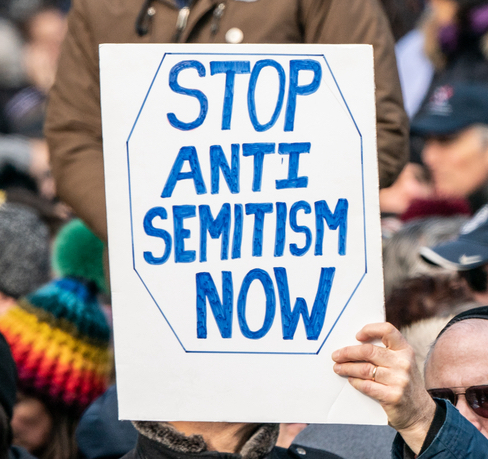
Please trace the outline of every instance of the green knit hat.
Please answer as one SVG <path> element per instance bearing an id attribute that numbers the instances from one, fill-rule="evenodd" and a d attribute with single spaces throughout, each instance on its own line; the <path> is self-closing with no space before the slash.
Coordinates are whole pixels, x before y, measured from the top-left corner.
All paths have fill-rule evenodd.
<path id="1" fill-rule="evenodd" d="M 92 282 L 96 285 L 100 292 L 108 293 L 104 272 L 103 257 L 105 246 L 103 242 L 79 219 L 73 219 L 60 230 L 54 242 L 53 248 L 52 265 L 57 277 L 72 277 L 81 278 Z"/>

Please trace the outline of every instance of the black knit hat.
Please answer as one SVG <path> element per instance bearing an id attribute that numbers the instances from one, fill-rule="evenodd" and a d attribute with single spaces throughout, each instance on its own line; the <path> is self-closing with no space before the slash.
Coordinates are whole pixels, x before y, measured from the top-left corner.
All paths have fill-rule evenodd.
<path id="1" fill-rule="evenodd" d="M 50 276 L 49 241 L 49 232 L 47 227 L 41 220 L 36 213 L 24 205 L 2 202 L 2 197 L 0 192 L 0 291 L 9 296 L 16 298 L 23 296 L 33 291 L 49 280 Z"/>
<path id="2" fill-rule="evenodd" d="M 9 346 L 1 332 L 0 335 L 0 403 L 10 419 L 12 417 L 13 409 L 16 399 L 17 372 L 15 363 L 12 356 Z"/>
<path id="3" fill-rule="evenodd" d="M 449 328 L 453 325 L 461 321 L 471 319 L 481 319 L 488 320 L 488 306 L 484 306 L 480 307 L 474 308 L 460 313 L 451 319 L 440 332 L 437 337 L 438 338 Z"/>

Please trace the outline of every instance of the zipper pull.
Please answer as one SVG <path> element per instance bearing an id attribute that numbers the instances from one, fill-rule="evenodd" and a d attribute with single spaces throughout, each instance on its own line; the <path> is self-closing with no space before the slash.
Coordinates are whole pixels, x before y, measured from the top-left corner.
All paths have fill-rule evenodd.
<path id="1" fill-rule="evenodd" d="M 180 38 L 182 33 L 186 27 L 187 26 L 190 9 L 189 7 L 185 6 L 179 10 L 177 19 L 176 23 L 175 42 L 179 41 Z"/>
<path id="2" fill-rule="evenodd" d="M 136 24 L 135 25 L 137 34 L 141 37 L 145 35 L 149 32 L 153 16 L 154 16 L 156 12 L 155 7 L 151 6 L 152 0 L 146 0 L 136 20 Z"/>
<path id="3" fill-rule="evenodd" d="M 220 19 L 221 19 L 224 13 L 225 7 L 225 3 L 222 2 L 215 8 L 213 14 L 213 18 L 211 26 L 211 34 L 214 35 L 216 34 L 219 28 Z"/>

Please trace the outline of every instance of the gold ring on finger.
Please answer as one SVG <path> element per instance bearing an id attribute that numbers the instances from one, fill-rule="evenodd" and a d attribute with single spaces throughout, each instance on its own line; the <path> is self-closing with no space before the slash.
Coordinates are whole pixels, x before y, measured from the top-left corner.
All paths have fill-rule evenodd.
<path id="1" fill-rule="evenodd" d="M 372 373 L 372 378 L 370 379 L 374 382 L 375 380 L 378 367 L 378 366 L 375 365 Z"/>

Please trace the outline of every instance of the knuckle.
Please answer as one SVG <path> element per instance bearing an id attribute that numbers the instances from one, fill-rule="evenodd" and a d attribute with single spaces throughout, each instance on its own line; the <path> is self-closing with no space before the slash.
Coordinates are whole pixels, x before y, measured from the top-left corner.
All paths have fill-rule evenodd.
<path id="1" fill-rule="evenodd" d="M 408 389 L 409 383 L 409 379 L 407 378 L 402 378 L 400 379 L 399 379 L 397 384 L 398 386 L 398 391 L 402 393 L 402 394 Z"/>
<path id="2" fill-rule="evenodd" d="M 399 369 L 405 372 L 408 372 L 411 366 L 410 362 L 407 360 L 402 359 L 398 361 L 398 365 Z"/>
<path id="3" fill-rule="evenodd" d="M 395 335 L 398 338 L 402 336 L 398 329 L 392 324 L 390 322 L 388 331 L 391 335 Z"/>
<path id="4" fill-rule="evenodd" d="M 366 359 L 369 360 L 373 359 L 376 353 L 375 346 L 370 343 L 368 343 L 363 345 L 363 354 Z"/>
<path id="5" fill-rule="evenodd" d="M 414 363 L 409 359 L 403 359 L 399 361 L 399 367 L 404 373 L 409 374 L 412 372 L 414 365 Z"/>
<path id="6" fill-rule="evenodd" d="M 366 380 L 371 378 L 371 370 L 370 368 L 372 366 L 369 364 L 362 364 L 360 368 L 359 374 L 361 378 Z"/>
<path id="7" fill-rule="evenodd" d="M 370 380 L 365 380 L 363 384 L 363 391 L 366 393 L 370 393 L 371 391 L 372 385 Z"/>
<path id="8" fill-rule="evenodd" d="M 390 393 L 389 402 L 394 405 L 399 404 L 403 397 L 403 390 L 401 389 L 402 388 L 396 387 L 392 389 Z"/>

